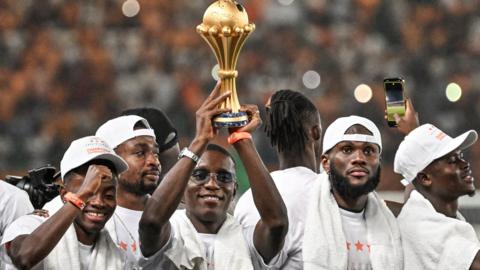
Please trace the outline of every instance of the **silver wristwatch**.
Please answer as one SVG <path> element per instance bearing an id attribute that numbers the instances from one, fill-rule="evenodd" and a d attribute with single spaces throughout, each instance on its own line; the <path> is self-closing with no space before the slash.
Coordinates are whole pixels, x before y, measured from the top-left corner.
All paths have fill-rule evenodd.
<path id="1" fill-rule="evenodd" d="M 179 152 L 178 159 L 181 159 L 183 157 L 187 157 L 189 158 L 197 164 L 199 162 L 200 158 L 194 153 L 186 147 Z"/>

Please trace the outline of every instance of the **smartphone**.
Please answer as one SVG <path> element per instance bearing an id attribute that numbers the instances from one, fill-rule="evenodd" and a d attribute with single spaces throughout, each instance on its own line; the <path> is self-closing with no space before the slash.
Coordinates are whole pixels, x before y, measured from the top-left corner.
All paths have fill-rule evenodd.
<path id="1" fill-rule="evenodd" d="M 386 117 L 387 123 L 389 127 L 398 127 L 393 114 L 397 114 L 401 117 L 405 115 L 406 106 L 405 101 L 404 91 L 405 85 L 405 80 L 399 76 L 395 78 L 388 78 L 384 79 L 384 85 L 386 105 Z"/>

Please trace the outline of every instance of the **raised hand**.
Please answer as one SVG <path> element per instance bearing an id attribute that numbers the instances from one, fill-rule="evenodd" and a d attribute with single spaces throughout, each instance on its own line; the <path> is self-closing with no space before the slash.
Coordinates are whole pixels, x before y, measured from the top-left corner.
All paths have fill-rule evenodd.
<path id="1" fill-rule="evenodd" d="M 402 134 L 406 135 L 411 131 L 417 127 L 419 126 L 418 114 L 415 110 L 411 101 L 409 98 L 406 98 L 406 108 L 405 115 L 401 118 L 398 114 L 394 114 L 394 117 L 396 122 L 398 126 L 398 132 L 399 130 Z"/>
<path id="2" fill-rule="evenodd" d="M 253 133 L 257 128 L 261 126 L 262 122 L 259 111 L 258 106 L 253 104 L 245 104 L 241 106 L 240 111 L 245 112 L 247 113 L 248 117 L 248 124 L 242 127 L 238 128 L 230 128 L 229 131 L 230 133 L 235 132 L 246 132 Z"/>
<path id="3" fill-rule="evenodd" d="M 87 171 L 86 175 L 82 184 L 79 189 L 76 193 L 85 203 L 89 198 L 96 194 L 101 185 L 102 181 L 112 181 L 113 175 L 111 171 L 107 166 L 101 165 L 90 165 Z"/>
<path id="4" fill-rule="evenodd" d="M 222 113 L 228 112 L 230 110 L 226 108 L 218 108 L 221 103 L 229 97 L 230 91 L 220 95 L 220 80 L 213 90 L 197 111 L 196 114 L 196 138 L 200 139 L 204 139 L 209 141 L 215 137 L 217 133 L 217 129 L 213 125 L 212 121 L 213 117 Z"/>

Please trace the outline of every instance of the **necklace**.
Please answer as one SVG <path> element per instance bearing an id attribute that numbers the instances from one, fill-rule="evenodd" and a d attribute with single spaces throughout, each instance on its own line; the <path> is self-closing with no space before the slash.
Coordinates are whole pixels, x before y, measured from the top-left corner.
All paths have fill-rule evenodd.
<path id="1" fill-rule="evenodd" d="M 133 253 L 136 253 L 137 247 L 136 241 L 133 235 L 130 231 L 126 225 L 117 213 L 114 213 L 114 222 L 117 239 L 117 244 L 122 250 L 127 251 L 128 249 L 128 244 L 120 240 L 119 238 L 117 226 L 117 220 L 119 221 L 123 228 L 127 233 L 129 237 L 133 244 L 131 246 Z"/>

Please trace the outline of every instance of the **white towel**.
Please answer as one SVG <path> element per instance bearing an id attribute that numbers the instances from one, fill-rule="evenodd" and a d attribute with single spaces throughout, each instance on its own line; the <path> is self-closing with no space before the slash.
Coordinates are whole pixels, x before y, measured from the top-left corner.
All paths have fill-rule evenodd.
<path id="1" fill-rule="evenodd" d="M 73 223 L 68 229 L 55 247 L 44 260 L 44 269 L 63 269 L 80 270 L 81 267 L 79 255 L 78 240 Z M 111 270 L 124 269 L 125 255 L 117 247 L 110 237 L 108 233 L 105 229 L 102 229 L 96 242 L 92 253 L 88 269 L 90 270 L 99 269 Z M 44 209 L 48 210 L 51 217 L 56 212 L 64 205 L 59 195 L 44 206 Z"/>
<path id="2" fill-rule="evenodd" d="M 215 237 L 214 259 L 215 269 L 253 270 L 253 267 L 248 247 L 243 235 L 242 228 L 231 215 L 227 214 L 227 218 Z M 179 269 L 190 269 L 207 270 L 204 246 L 202 242 L 198 237 L 198 233 L 191 222 L 186 215 L 185 210 L 177 210 L 170 220 L 171 225 L 174 232 L 181 237 L 183 241 L 175 241 L 173 245 L 182 245 L 176 247 L 174 246 L 164 253 Z M 188 250 L 184 248 L 188 246 Z M 177 252 L 181 250 L 185 252 Z"/>
<path id="3" fill-rule="evenodd" d="M 347 269 L 348 263 L 348 258 L 345 237 L 343 233 L 341 217 L 338 205 L 330 190 L 330 182 L 326 173 L 321 173 L 313 188 L 306 221 L 303 249 L 304 269 L 307 270 L 319 269 L 332 270 L 343 270 Z M 367 238 L 372 248 L 370 255 L 371 263 L 373 270 L 398 270 L 403 269 L 403 253 L 401 247 L 400 234 L 395 218 L 384 202 L 378 196 L 375 192 L 371 192 L 368 197 L 365 214 L 367 229 Z"/>
<path id="4" fill-rule="evenodd" d="M 44 260 L 44 269 L 61 269 L 80 270 L 81 268 L 77 236 L 73 225 L 71 225 L 59 242 Z M 107 231 L 106 230 L 102 230 L 95 244 L 89 263 L 88 270 L 102 269 L 109 270 L 117 270 L 124 269 L 124 264 L 125 260 L 124 256 L 111 239 Z"/>
<path id="5" fill-rule="evenodd" d="M 412 270 L 420 269 L 431 270 L 435 269 L 442 270 L 453 269 L 458 270 L 465 269 L 469 269 L 472 262 L 475 256 L 480 249 L 480 243 L 472 226 L 464 221 L 459 212 L 457 215 L 459 219 L 450 218 L 436 211 L 431 203 L 423 196 L 418 192 L 414 190 L 398 217 L 398 221 L 401 233 L 405 256 L 405 270 Z"/>

